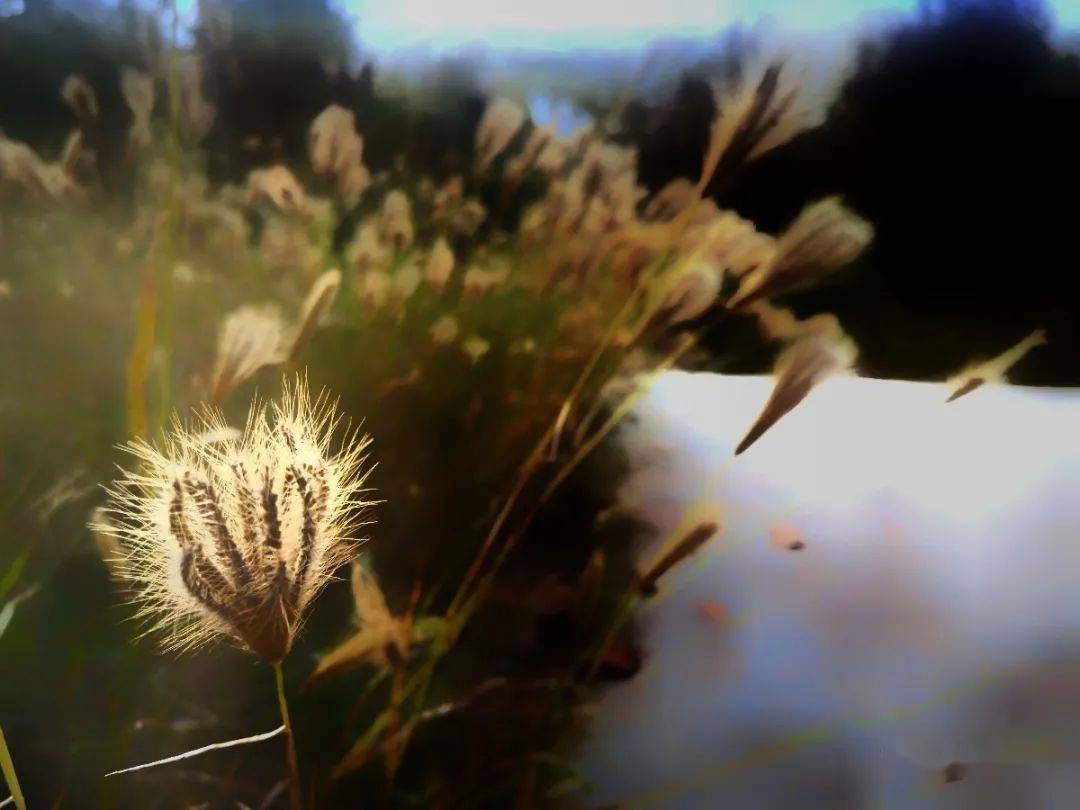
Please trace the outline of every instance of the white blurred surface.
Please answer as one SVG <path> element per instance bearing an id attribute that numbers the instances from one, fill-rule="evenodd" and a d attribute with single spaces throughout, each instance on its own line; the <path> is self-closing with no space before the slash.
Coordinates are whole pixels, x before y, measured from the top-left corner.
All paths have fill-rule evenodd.
<path id="1" fill-rule="evenodd" d="M 1080 807 L 1080 392 L 990 386 L 945 406 L 946 389 L 936 384 L 841 378 L 826 382 L 739 458 L 731 453 L 769 394 L 771 379 L 672 373 L 656 382 L 627 438 L 639 470 L 623 494 L 667 533 L 699 495 L 720 508 L 724 530 L 706 551 L 661 581 L 661 595 L 644 613 L 646 665 L 636 679 L 613 688 L 598 708 L 584 759 L 585 772 L 596 787 L 589 802 L 635 801 L 637 807 Z M 962 781 L 946 784 L 942 769 L 956 761 L 968 767 Z M 790 552 L 775 540 L 803 538 L 805 549 Z"/>

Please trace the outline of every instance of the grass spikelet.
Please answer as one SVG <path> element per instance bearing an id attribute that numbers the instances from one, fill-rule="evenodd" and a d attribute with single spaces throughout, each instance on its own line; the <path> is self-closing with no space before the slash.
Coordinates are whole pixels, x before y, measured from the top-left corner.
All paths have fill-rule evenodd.
<path id="1" fill-rule="evenodd" d="M 241 383 L 265 366 L 283 362 L 290 353 L 286 337 L 287 328 L 283 314 L 276 306 L 246 305 L 230 313 L 223 321 L 219 335 L 216 362 L 211 378 L 211 398 L 216 402 L 220 402 Z"/>
<path id="2" fill-rule="evenodd" d="M 497 98 L 488 105 L 477 129 L 475 141 L 478 171 L 482 173 L 488 169 L 492 163 L 506 148 L 525 122 L 526 116 L 524 110 L 515 102 L 505 98 Z"/>
<path id="3" fill-rule="evenodd" d="M 841 332 L 833 319 L 817 321 L 822 324 L 832 323 L 835 328 L 809 332 L 795 340 L 779 357 L 774 371 L 777 381 L 763 410 L 735 450 L 735 456 L 743 453 L 780 419 L 802 402 L 814 387 L 827 377 L 851 367 L 856 355 L 854 343 Z"/>
<path id="4" fill-rule="evenodd" d="M 241 438 L 228 437 L 221 415 L 207 410 L 197 431 L 191 431 L 176 422 L 160 448 L 138 440 L 126 448 L 141 463 L 111 487 L 105 521 L 94 523 L 93 530 L 117 537 L 123 553 L 116 572 L 133 587 L 139 611 L 164 637 L 164 646 L 175 650 L 196 647 L 218 636 L 230 637 L 267 662 L 279 663 L 288 652 L 308 604 L 336 569 L 350 558 L 359 542 L 352 535 L 361 511 L 372 502 L 364 500 L 364 452 L 369 440 L 350 435 L 340 453 L 331 454 L 331 439 L 341 419 L 324 396 L 311 401 L 305 382 L 301 379 L 287 386 L 279 404 L 255 404 Z M 202 438 L 207 434 L 227 437 L 211 443 Z"/>
<path id="5" fill-rule="evenodd" d="M 1031 350 L 1048 342 L 1045 331 L 1038 328 L 1015 345 L 993 358 L 970 367 L 949 381 L 951 393 L 945 402 L 952 402 L 981 387 L 988 382 L 1001 382 L 1005 380 L 1006 373 L 1026 356 Z"/>
<path id="6" fill-rule="evenodd" d="M 836 197 L 821 200 L 806 207 L 780 238 L 773 258 L 748 274 L 728 304 L 729 308 L 736 309 L 810 284 L 829 272 L 855 259 L 869 244 L 873 237 L 873 229 L 870 224 L 845 208 Z"/>

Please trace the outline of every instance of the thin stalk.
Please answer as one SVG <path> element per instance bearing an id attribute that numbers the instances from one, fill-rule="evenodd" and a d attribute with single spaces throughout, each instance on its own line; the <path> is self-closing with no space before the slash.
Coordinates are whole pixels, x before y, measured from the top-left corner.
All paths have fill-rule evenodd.
<path id="1" fill-rule="evenodd" d="M 543 505 L 560 485 L 577 467 L 580 463 L 618 424 L 640 399 L 642 392 L 638 391 L 628 395 L 614 408 L 612 413 L 593 435 L 584 440 L 574 454 L 561 468 L 544 490 L 538 500 L 538 505 Z M 679 346 L 659 363 L 653 370 L 654 374 L 668 369 L 695 344 L 696 340 L 688 339 L 681 342 Z"/>
<path id="2" fill-rule="evenodd" d="M 302 796 L 298 761 L 296 752 L 294 735 L 289 716 L 287 701 L 285 695 L 283 673 L 280 663 L 273 664 L 274 670 L 277 695 L 282 722 L 285 728 L 285 733 L 287 740 L 287 760 L 289 783 L 290 806 L 291 810 L 302 810 Z"/>
<path id="3" fill-rule="evenodd" d="M 586 657 L 588 663 L 584 678 L 586 684 L 591 683 L 600 667 L 605 652 L 611 647 L 623 626 L 631 616 L 640 599 L 638 595 L 631 589 L 621 597 L 610 622 L 599 642 L 587 652 Z"/>
<path id="4" fill-rule="evenodd" d="M 157 298 L 156 270 L 153 257 L 157 239 L 152 239 L 148 256 L 141 266 L 139 290 L 136 303 L 136 335 L 127 363 L 127 381 L 126 404 L 129 432 L 144 439 L 149 436 L 146 400 L 144 386 L 151 362 L 156 322 Z"/>
<path id="5" fill-rule="evenodd" d="M 15 806 L 16 810 L 26 810 L 26 804 L 16 774 L 14 765 L 1 727 L 0 730 L 0 767 Z"/>
<path id="6" fill-rule="evenodd" d="M 159 400 L 158 425 L 163 426 L 171 409 L 172 393 L 172 370 L 174 335 L 173 273 L 183 229 L 186 225 L 186 216 L 178 190 L 182 181 L 183 147 L 180 128 L 180 101 L 178 63 L 178 46 L 179 14 L 177 0 L 171 0 L 171 34 L 167 51 L 166 82 L 169 105 L 169 125 L 166 143 L 170 178 L 170 188 L 167 213 L 168 225 L 164 261 L 159 262 L 158 275 L 159 293 L 156 342 L 158 365 Z"/>

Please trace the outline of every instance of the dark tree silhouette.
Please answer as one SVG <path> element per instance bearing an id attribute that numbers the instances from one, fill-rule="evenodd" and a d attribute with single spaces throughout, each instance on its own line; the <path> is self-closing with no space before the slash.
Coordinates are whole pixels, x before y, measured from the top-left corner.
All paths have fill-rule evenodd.
<path id="1" fill-rule="evenodd" d="M 1015 0 L 954 0 L 923 5 L 920 16 L 863 45 L 859 58 L 823 124 L 748 165 L 715 189 L 718 202 L 777 232 L 807 203 L 826 194 L 840 194 L 875 225 L 877 236 L 872 250 L 831 284 L 787 299 L 797 311 L 835 311 L 860 344 L 863 373 L 928 379 L 948 375 L 976 357 L 993 356 L 1038 326 L 1048 328 L 1051 344 L 1033 353 L 1012 375 L 1015 381 L 1042 384 L 1080 384 L 1080 298 L 1080 270 L 1073 246 L 1080 139 L 1080 59 L 1055 48 L 1039 5 Z M 670 106 L 653 109 L 638 101 L 628 106 L 622 120 L 624 138 L 640 147 L 640 179 L 653 191 L 675 176 L 697 176 L 714 105 L 703 80 L 688 72 Z M 730 318 L 713 337 L 716 347 L 727 354 L 743 325 Z M 741 370 L 760 370 L 760 355 L 737 362 Z"/>
<path id="2" fill-rule="evenodd" d="M 468 66 L 447 62 L 430 80 L 426 95 L 437 102 L 421 109 L 401 98 L 381 97 L 374 92 L 375 66 L 369 63 L 357 71 L 351 24 L 324 0 L 241 0 L 227 5 L 231 22 L 227 36 L 218 35 L 213 25 L 204 21 L 197 33 L 197 49 L 205 61 L 205 91 L 218 109 L 217 119 L 206 143 L 213 177 L 237 180 L 253 166 L 281 160 L 295 166 L 306 165 L 307 130 L 313 118 L 329 104 L 338 104 L 355 112 L 358 129 L 365 139 L 364 162 L 374 171 L 390 168 L 397 157 L 404 155 L 408 164 L 437 177 L 464 165 L 461 158 L 471 147 L 472 135 L 484 104 Z"/>
<path id="3" fill-rule="evenodd" d="M 752 218 L 777 228 L 807 200 L 822 193 L 840 193 L 876 226 L 875 246 L 856 271 L 843 275 L 836 284 L 795 299 L 795 304 L 835 310 L 861 344 L 864 371 L 885 376 L 935 377 L 952 372 L 975 356 L 991 356 L 1036 327 L 1047 327 L 1052 344 L 1032 354 L 1013 374 L 1016 381 L 1049 384 L 1077 384 L 1080 374 L 1075 358 L 1080 347 L 1080 283 L 1073 241 L 1080 135 L 1080 61 L 1053 48 L 1041 17 L 1026 4 L 966 2 L 924 11 L 923 19 L 894 31 L 882 42 L 864 46 L 854 74 L 844 86 L 824 125 L 750 166 L 725 200 Z"/>
<path id="4" fill-rule="evenodd" d="M 97 119 L 82 124 L 88 147 L 94 150 L 104 180 L 114 182 L 132 117 L 121 96 L 119 76 L 122 65 L 141 66 L 141 58 L 124 9 L 109 11 L 99 10 L 95 24 L 67 13 L 53 11 L 48 3 L 27 4 L 22 14 L 0 19 L 0 123 L 0 131 L 7 136 L 28 143 L 49 159 L 57 157 L 68 134 L 81 124 L 59 96 L 64 79 L 71 74 L 82 74 L 94 90 L 99 108 Z"/>

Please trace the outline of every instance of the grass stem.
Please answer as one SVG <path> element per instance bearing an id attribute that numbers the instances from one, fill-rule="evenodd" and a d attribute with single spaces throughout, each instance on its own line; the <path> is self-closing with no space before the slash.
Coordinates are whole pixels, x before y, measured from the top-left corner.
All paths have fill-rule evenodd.
<path id="1" fill-rule="evenodd" d="M 285 694 L 283 673 L 280 663 L 276 663 L 274 669 L 277 695 L 282 722 L 285 728 L 285 735 L 287 739 L 287 758 L 289 785 L 290 805 L 291 810 L 302 810 L 302 795 L 298 762 L 293 731 L 289 716 L 287 701 Z"/>
<path id="2" fill-rule="evenodd" d="M 11 795 L 16 810 L 26 810 L 26 804 L 16 774 L 13 761 L 4 736 L 2 728 L 0 728 L 0 769 Z"/>

